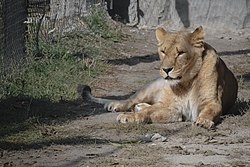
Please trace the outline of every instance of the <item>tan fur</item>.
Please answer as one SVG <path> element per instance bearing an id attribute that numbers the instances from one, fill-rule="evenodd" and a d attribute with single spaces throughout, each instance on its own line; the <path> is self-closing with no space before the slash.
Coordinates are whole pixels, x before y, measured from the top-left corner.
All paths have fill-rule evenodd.
<path id="1" fill-rule="evenodd" d="M 104 106 L 110 111 L 127 111 L 134 108 L 139 112 L 134 112 L 125 114 L 121 114 L 116 118 L 120 123 L 135 122 L 141 123 L 158 122 L 163 123 L 187 120 L 193 121 L 196 125 L 200 125 L 206 128 L 211 128 L 218 120 L 220 115 L 228 111 L 234 104 L 237 97 L 238 86 L 235 78 L 231 71 L 227 68 L 225 64 L 218 56 L 215 50 L 209 45 L 204 42 L 204 31 L 202 27 L 198 27 L 193 33 L 183 32 L 167 32 L 162 28 L 156 28 L 156 36 L 158 43 L 158 54 L 159 52 L 161 66 L 160 71 L 161 78 L 158 79 L 145 86 L 129 99 L 120 101 L 111 101 Z"/>

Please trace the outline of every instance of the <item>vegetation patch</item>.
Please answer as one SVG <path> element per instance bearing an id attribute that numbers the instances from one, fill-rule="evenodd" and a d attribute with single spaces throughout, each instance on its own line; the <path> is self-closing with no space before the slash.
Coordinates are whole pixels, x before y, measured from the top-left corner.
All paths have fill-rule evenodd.
<path id="1" fill-rule="evenodd" d="M 248 103 L 248 109 L 242 111 L 241 115 L 239 115 L 233 116 L 235 115 L 230 116 L 226 116 L 224 120 L 224 122 L 230 124 L 235 126 L 233 127 L 235 127 L 239 126 L 237 127 L 243 126 L 250 127 L 250 106 Z"/>
<path id="2" fill-rule="evenodd" d="M 109 24 L 112 20 L 107 18 L 109 17 L 106 11 L 101 8 L 95 7 L 91 9 L 90 13 L 87 17 L 83 18 L 92 32 L 96 35 L 97 35 L 105 39 L 108 39 L 114 41 L 112 42 L 117 42 L 121 40 L 122 36 L 120 28 L 113 28 L 109 26 L 113 24 Z"/>
<path id="3" fill-rule="evenodd" d="M 105 61 L 110 56 L 109 51 L 113 45 L 122 39 L 121 31 L 112 25 L 110 20 L 101 8 L 93 8 L 89 15 L 84 18 L 79 18 L 79 20 L 84 26 L 72 31 L 65 31 L 63 27 L 58 26 L 52 31 L 42 24 L 37 33 L 37 21 L 28 24 L 28 28 L 26 44 L 26 56 L 21 62 L 10 64 L 6 69 L 6 65 L 0 61 L 0 125 L 2 126 L 0 129 L 0 144 L 4 149 L 6 145 L 15 147 L 36 145 L 57 141 L 57 137 L 63 140 L 70 140 L 64 135 L 59 135 L 60 130 L 56 129 L 55 134 L 50 136 L 46 131 L 54 120 L 58 122 L 76 118 L 78 114 L 69 113 L 68 108 L 74 106 L 74 103 L 78 97 L 76 90 L 77 84 L 85 84 L 89 85 L 93 83 L 99 75 L 109 71 L 110 67 Z M 49 133 L 53 132 L 49 129 Z M 80 136 L 79 138 L 85 138 Z"/>
<path id="4" fill-rule="evenodd" d="M 250 81 L 246 79 L 243 75 L 241 75 L 237 78 L 238 82 L 238 85 L 240 89 L 245 89 L 249 90 L 250 88 Z"/>
<path id="5" fill-rule="evenodd" d="M 3 63 L 1 63 L 0 82 L 0 99 L 5 99 L 9 97 L 23 96 L 38 99 L 49 99 L 53 101 L 76 99 L 75 89 L 78 83 L 87 84 L 93 82 L 98 75 L 108 69 L 108 65 L 103 62 L 104 56 L 108 54 L 106 49 L 108 45 L 121 39 L 121 33 L 110 25 L 107 16 L 101 8 L 93 8 L 88 16 L 82 19 L 88 26 L 85 30 L 79 31 L 64 32 L 60 29 L 57 31 L 50 34 L 48 33 L 41 33 L 37 39 L 36 31 L 37 23 L 29 24 L 27 42 L 27 57 L 20 63 L 12 65 L 6 73 Z M 41 27 L 40 32 L 46 32 L 45 27 Z"/>

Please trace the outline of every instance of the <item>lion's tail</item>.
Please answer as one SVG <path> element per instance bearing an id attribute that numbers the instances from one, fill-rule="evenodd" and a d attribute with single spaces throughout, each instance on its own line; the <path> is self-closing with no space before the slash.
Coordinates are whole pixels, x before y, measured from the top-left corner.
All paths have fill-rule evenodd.
<path id="1" fill-rule="evenodd" d="M 85 100 L 93 102 L 100 104 L 106 104 L 111 102 L 112 101 L 108 99 L 100 98 L 92 96 L 91 92 L 91 88 L 89 86 L 85 85 L 81 85 L 80 83 L 77 87 L 77 91 L 80 96 Z"/>

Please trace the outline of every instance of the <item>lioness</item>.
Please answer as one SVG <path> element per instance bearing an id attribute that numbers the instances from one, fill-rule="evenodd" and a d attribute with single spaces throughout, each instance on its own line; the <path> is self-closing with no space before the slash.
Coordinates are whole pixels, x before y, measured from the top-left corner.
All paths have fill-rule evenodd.
<path id="1" fill-rule="evenodd" d="M 132 109 L 139 112 L 124 113 L 117 116 L 117 121 L 121 123 L 135 122 L 140 123 L 145 123 L 154 122 L 163 123 L 187 120 L 192 121 L 197 125 L 207 128 L 211 128 L 218 121 L 221 114 L 227 112 L 235 103 L 237 96 L 238 87 L 236 79 L 231 71 L 227 67 L 223 61 L 217 54 L 214 48 L 204 42 L 204 31 L 201 26 L 191 33 L 183 31 L 177 32 L 168 32 L 161 28 L 156 28 L 156 36 L 158 43 L 158 51 L 160 59 L 160 73 L 161 77 L 145 86 L 129 98 L 125 100 L 111 100 L 93 97 L 88 86 L 79 85 L 78 90 L 83 97 L 98 103 L 105 104 L 105 108 L 109 111 L 128 111 Z"/>

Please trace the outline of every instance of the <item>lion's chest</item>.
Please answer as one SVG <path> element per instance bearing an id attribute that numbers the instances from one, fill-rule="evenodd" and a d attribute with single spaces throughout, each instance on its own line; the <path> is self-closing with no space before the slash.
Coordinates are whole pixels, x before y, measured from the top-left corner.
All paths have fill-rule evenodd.
<path id="1" fill-rule="evenodd" d="M 170 104 L 170 109 L 182 114 L 185 120 L 190 121 L 195 121 L 198 115 L 198 104 L 197 99 L 194 99 L 191 94 L 191 93 L 188 94 L 184 96 L 178 97 L 173 97 L 173 100 L 171 106 Z"/>
<path id="2" fill-rule="evenodd" d="M 185 91 L 180 92 L 182 93 L 176 93 L 176 91 L 173 91 L 169 84 L 165 84 L 167 85 L 162 85 L 163 89 L 157 93 L 154 100 L 157 102 L 163 103 L 168 109 L 168 110 L 180 113 L 182 114 L 185 120 L 191 121 L 195 121 L 198 115 L 198 108 L 199 102 L 198 95 L 197 95 L 199 92 L 196 87 L 192 87 L 192 89 Z"/>
<path id="3" fill-rule="evenodd" d="M 183 99 L 181 104 L 179 105 L 180 107 L 179 111 L 180 109 L 180 111 L 183 115 L 185 119 L 185 120 L 194 121 L 195 121 L 198 115 L 198 106 L 194 100 L 187 97 L 188 98 Z"/>

